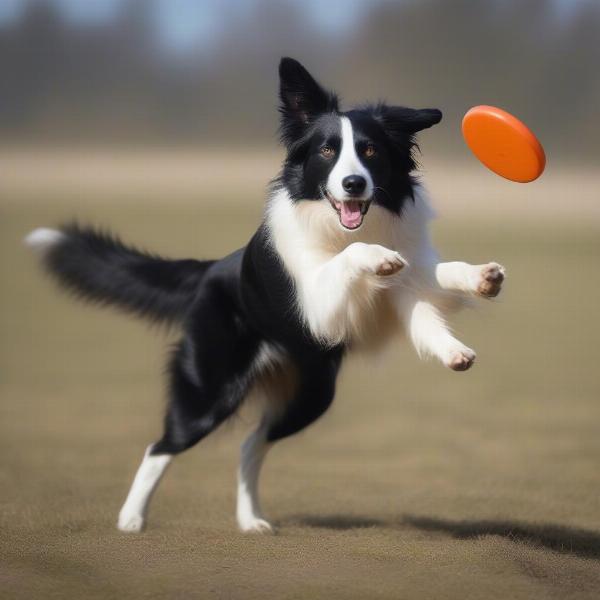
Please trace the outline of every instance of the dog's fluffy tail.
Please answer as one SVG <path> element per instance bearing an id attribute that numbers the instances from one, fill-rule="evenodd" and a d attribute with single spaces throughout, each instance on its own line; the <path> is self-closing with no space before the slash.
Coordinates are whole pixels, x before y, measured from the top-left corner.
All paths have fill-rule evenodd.
<path id="1" fill-rule="evenodd" d="M 47 270 L 64 286 L 83 298 L 102 304 L 114 305 L 151 320 L 175 323 L 182 320 L 188 311 L 203 277 L 214 261 L 182 260 L 168 260 L 136 250 L 121 243 L 118 238 L 89 228 L 76 225 L 68 225 L 56 230 L 43 228 L 32 231 L 25 239 L 25 243 L 39 253 Z"/>

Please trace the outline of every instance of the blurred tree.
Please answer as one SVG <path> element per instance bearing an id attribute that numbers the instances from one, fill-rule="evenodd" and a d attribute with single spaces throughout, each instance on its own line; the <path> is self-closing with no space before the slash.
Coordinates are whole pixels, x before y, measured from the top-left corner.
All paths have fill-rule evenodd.
<path id="1" fill-rule="evenodd" d="M 444 110 L 447 122 L 457 124 L 465 110 L 476 103 L 500 104 L 530 123 L 551 150 L 575 157 L 600 154 L 600 126 L 594 112 L 600 103 L 600 3 L 582 2 L 560 17 L 552 0 L 426 0 L 399 2 L 372 2 L 351 30 L 334 35 L 316 26 L 305 6 L 291 0 L 257 0 L 245 11 L 232 10 L 238 5 L 222 2 L 221 26 L 211 46 L 201 45 L 187 53 L 170 53 L 159 40 L 154 3 L 143 0 L 125 0 L 111 23 L 73 26 L 63 21 L 53 2 L 31 1 L 18 22 L 0 27 L 0 71 L 3 77 L 0 98 L 0 133 L 4 139 L 56 140 L 190 142 L 231 143 L 251 139 L 273 144 L 275 136 L 276 66 L 280 55 L 292 55 L 304 61 L 326 85 L 339 88 L 350 102 L 387 98 L 397 103 L 438 106 Z M 436 140 L 454 144 L 457 128 L 439 128 Z"/>

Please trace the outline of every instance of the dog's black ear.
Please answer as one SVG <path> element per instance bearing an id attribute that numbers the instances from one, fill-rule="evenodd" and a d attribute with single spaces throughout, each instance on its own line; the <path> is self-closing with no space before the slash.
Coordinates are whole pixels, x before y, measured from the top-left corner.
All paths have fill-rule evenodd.
<path id="1" fill-rule="evenodd" d="M 442 118 L 442 114 L 440 110 L 436 109 L 413 109 L 404 107 L 380 105 L 377 109 L 376 113 L 379 120 L 385 129 L 393 136 L 394 133 L 413 135 L 422 130 L 430 127 L 440 122 Z"/>
<path id="2" fill-rule="evenodd" d="M 280 88 L 280 95 L 281 131 L 284 142 L 291 142 L 301 136 L 307 126 L 319 115 L 325 112 L 337 111 L 338 101 L 336 95 L 323 89 L 299 62 L 289 57 L 283 57 L 279 66 Z"/>

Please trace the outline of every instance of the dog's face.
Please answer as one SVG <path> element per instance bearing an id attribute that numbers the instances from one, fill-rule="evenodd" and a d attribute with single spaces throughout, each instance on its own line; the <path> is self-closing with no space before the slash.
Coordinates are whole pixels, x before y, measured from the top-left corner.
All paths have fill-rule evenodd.
<path id="1" fill-rule="evenodd" d="M 404 201 L 412 195 L 411 173 L 415 168 L 413 154 L 416 133 L 441 121 L 441 111 L 433 109 L 413 109 L 380 104 L 343 112 L 339 112 L 337 97 L 320 86 L 299 62 L 285 57 L 280 64 L 281 135 L 288 152 L 283 169 L 282 180 L 294 201 L 313 201 L 328 202 L 338 215 L 341 226 L 348 230 L 359 229 L 371 204 L 376 204 L 396 214 L 400 213 Z"/>

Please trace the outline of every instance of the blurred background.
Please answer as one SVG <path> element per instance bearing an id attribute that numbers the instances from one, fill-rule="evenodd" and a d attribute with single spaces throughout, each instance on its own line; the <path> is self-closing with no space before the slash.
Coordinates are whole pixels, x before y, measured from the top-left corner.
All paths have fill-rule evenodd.
<path id="1" fill-rule="evenodd" d="M 597 74 L 600 57 L 600 4 L 593 0 L 329 0 L 281 1 L 257 0 L 2 0 L 0 11 L 0 67 L 4 77 L 0 110 L 0 134 L 5 141 L 183 144 L 228 146 L 251 143 L 271 147 L 274 139 L 276 67 L 280 55 L 296 56 L 314 70 L 320 80 L 339 89 L 348 103 L 384 98 L 411 106 L 441 106 L 450 124 L 439 133 L 435 144 L 448 150 L 458 146 L 455 123 L 474 102 L 507 106 L 537 130 L 553 158 L 599 159 L 597 108 L 600 104 L 600 85 Z"/>
<path id="2" fill-rule="evenodd" d="M 600 261 L 600 2 L 591 0 L 0 0 L 0 488 L 0 586 L 10 598 L 54 597 L 319 598 L 599 598 L 600 380 L 598 373 Z M 441 218 L 434 225 L 434 240 L 443 257 L 478 263 L 494 259 L 506 265 L 509 276 L 501 298 L 452 319 L 459 337 L 478 351 L 478 362 L 469 373 L 458 374 L 419 359 L 406 343 L 371 362 L 353 357 L 344 369 L 333 408 L 310 431 L 280 445 L 266 463 L 263 506 L 281 531 L 275 538 L 243 538 L 235 532 L 233 483 L 238 446 L 253 417 L 245 415 L 177 460 L 157 495 L 148 532 L 136 539 L 118 534 L 113 523 L 145 446 L 159 436 L 164 401 L 162 371 L 169 344 L 178 333 L 146 328 L 126 316 L 74 302 L 51 285 L 20 241 L 31 228 L 77 219 L 115 230 L 128 242 L 174 257 L 218 257 L 245 244 L 261 219 L 267 185 L 284 157 L 277 138 L 277 65 L 282 54 L 300 59 L 322 84 L 341 93 L 342 107 L 369 100 L 443 109 L 444 121 L 420 135 L 421 171 Z M 497 105 L 520 117 L 538 134 L 547 151 L 547 170 L 538 181 L 525 185 L 508 182 L 486 170 L 470 154 L 459 131 L 463 113 L 477 103 Z"/>

